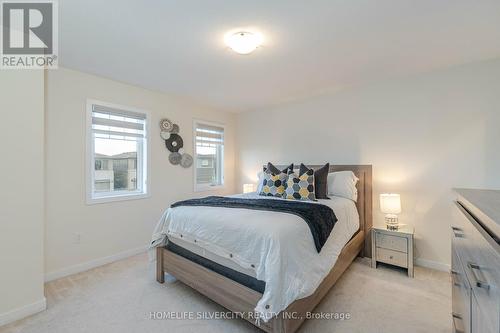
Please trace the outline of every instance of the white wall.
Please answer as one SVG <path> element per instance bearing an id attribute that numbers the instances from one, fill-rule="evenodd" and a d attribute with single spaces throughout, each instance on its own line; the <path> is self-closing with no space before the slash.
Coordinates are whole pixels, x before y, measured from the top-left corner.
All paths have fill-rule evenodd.
<path id="1" fill-rule="evenodd" d="M 374 169 L 374 194 L 375 224 L 383 224 L 383 216 L 378 209 L 378 194 L 382 192 L 401 192 L 403 211 L 399 221 L 416 226 L 416 254 L 421 264 L 437 264 L 443 268 L 450 262 L 449 222 L 452 209 L 452 187 L 500 188 L 500 155 L 498 151 L 500 144 L 500 60 L 473 64 L 386 82 L 378 82 L 307 100 L 240 115 L 238 119 L 239 169 L 242 177 L 240 183 L 256 180 L 255 174 L 265 162 L 271 161 L 282 164 L 292 162 L 348 164 L 372 164 Z"/>
<path id="2" fill-rule="evenodd" d="M 2 118 L 0 122 L 0 153 L 1 159 L 0 168 L 1 182 L 3 189 L 0 193 L 0 326 L 6 323 L 45 309 L 45 300 L 43 290 L 43 235 L 44 211 L 43 202 L 44 180 L 43 174 L 44 166 L 44 76 L 43 70 L 2 70 L 0 76 L 0 110 Z"/>
<path id="3" fill-rule="evenodd" d="M 235 115 L 205 108 L 192 102 L 72 70 L 60 69 L 48 72 L 47 89 L 47 118 L 46 173 L 47 197 L 46 246 L 45 267 L 49 279 L 102 262 L 104 257 L 133 253 L 148 246 L 153 229 L 165 208 L 175 201 L 208 193 L 193 193 L 193 168 L 185 169 L 168 163 L 168 152 L 161 137 L 158 124 L 161 118 L 166 117 L 179 124 L 186 151 L 193 154 L 192 131 L 193 117 L 226 124 L 225 167 L 225 188 L 219 194 L 234 193 Z M 87 98 L 143 109 L 151 112 L 151 197 L 144 199 L 92 205 L 86 205 L 85 197 L 85 115 Z M 75 240 L 76 233 L 81 235 L 79 245 Z"/>

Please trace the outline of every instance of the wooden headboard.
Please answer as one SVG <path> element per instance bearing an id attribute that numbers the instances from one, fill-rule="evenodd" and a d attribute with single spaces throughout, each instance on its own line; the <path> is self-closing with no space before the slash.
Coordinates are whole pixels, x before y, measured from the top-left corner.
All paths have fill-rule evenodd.
<path id="1" fill-rule="evenodd" d="M 367 257 L 371 257 L 371 231 L 373 223 L 372 207 L 373 203 L 372 198 L 372 165 L 330 165 L 330 169 L 329 172 L 346 171 L 352 171 L 359 179 L 357 184 L 358 194 L 358 199 L 356 204 L 360 219 L 360 231 L 364 232 L 365 239 L 363 253 L 362 251 L 362 256 Z M 316 169 L 320 168 L 324 165 L 308 165 L 309 168 Z M 277 168 L 281 170 L 287 166 L 285 165 L 276 165 Z M 300 164 L 294 164 L 294 169 L 298 169 Z"/>

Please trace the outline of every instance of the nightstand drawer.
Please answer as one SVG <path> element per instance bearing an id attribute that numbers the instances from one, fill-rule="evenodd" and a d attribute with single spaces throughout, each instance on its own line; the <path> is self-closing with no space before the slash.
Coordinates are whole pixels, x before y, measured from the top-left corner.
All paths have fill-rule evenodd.
<path id="1" fill-rule="evenodd" d="M 403 252 L 407 253 L 407 239 L 403 237 L 394 236 L 380 233 L 376 233 L 376 247 L 392 250 Z"/>
<path id="2" fill-rule="evenodd" d="M 398 266 L 407 268 L 408 266 L 408 260 L 407 253 L 400 252 L 387 249 L 383 248 L 377 248 L 376 260 L 382 262 Z"/>

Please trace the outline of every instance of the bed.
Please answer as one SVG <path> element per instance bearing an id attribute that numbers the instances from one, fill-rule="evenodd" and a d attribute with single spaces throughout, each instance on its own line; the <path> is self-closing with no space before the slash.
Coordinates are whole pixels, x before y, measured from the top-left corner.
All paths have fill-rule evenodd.
<path id="1" fill-rule="evenodd" d="M 368 165 L 331 165 L 329 172 L 352 171 L 359 179 L 357 184 L 358 198 L 356 203 L 347 199 L 332 197 L 332 200 L 319 200 L 318 203 L 331 207 L 337 216 L 337 222 L 322 249 L 315 254 L 312 240 L 302 242 L 293 238 L 308 234 L 305 223 L 297 223 L 299 217 L 289 214 L 270 212 L 250 212 L 237 209 L 227 208 L 222 210 L 214 207 L 178 207 L 173 210 L 181 217 L 166 231 L 168 239 L 167 244 L 156 247 L 157 263 L 157 281 L 164 284 L 164 274 L 167 272 L 178 279 L 266 332 L 287 333 L 296 331 L 306 318 L 306 313 L 312 311 L 357 256 L 371 257 L 370 231 L 372 224 L 372 167 Z M 250 242 L 243 247 L 266 253 L 272 250 L 264 246 L 273 242 L 259 242 L 261 236 L 265 241 L 268 231 L 264 233 L 261 225 L 272 225 L 266 218 L 273 214 L 272 226 L 283 224 L 289 234 L 283 237 L 281 241 L 293 241 L 295 245 L 278 246 L 287 252 L 276 255 L 281 261 L 273 261 L 275 257 L 258 253 L 252 259 L 250 249 L 247 257 L 231 253 L 223 249 L 230 249 L 235 243 L 231 237 L 221 237 L 223 232 L 233 233 Z M 202 242 L 203 237 L 190 237 L 191 234 L 206 235 L 206 229 L 211 226 L 220 228 L 211 247 Z M 256 317 L 254 311 L 272 313 L 268 305 L 279 310 L 270 317 Z M 254 222 L 246 231 L 246 225 L 238 222 L 252 217 Z M 279 284 L 280 279 L 289 278 L 297 274 L 300 285 L 293 279 Z M 266 263 L 258 258 L 271 258 Z M 293 268 L 296 274 L 289 274 L 288 270 Z M 252 199 L 252 195 L 248 194 L 242 198 Z M 229 210 L 231 215 L 221 214 Z M 246 238 L 240 235 L 253 235 Z M 322 166 L 311 166 L 315 169 Z M 240 229 L 227 230 L 236 227 Z"/>

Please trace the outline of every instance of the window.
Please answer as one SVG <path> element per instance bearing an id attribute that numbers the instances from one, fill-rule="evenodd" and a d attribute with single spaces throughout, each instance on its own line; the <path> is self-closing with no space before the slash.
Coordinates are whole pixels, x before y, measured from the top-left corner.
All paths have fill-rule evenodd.
<path id="1" fill-rule="evenodd" d="M 195 139 L 194 137 L 195 147 L 195 190 L 200 191 L 207 190 L 222 186 L 224 183 L 224 128 L 220 125 L 213 124 L 195 121 L 194 125 Z"/>
<path id="2" fill-rule="evenodd" d="M 148 188 L 147 183 L 147 113 L 96 101 L 89 101 L 87 106 L 88 132 L 87 163 L 87 203 L 95 203 L 143 197 L 147 195 Z"/>

